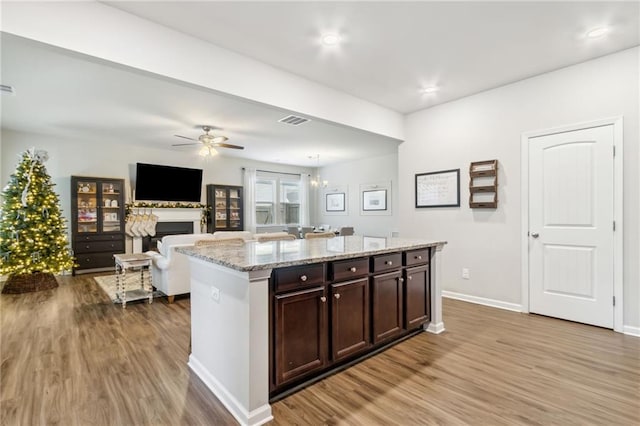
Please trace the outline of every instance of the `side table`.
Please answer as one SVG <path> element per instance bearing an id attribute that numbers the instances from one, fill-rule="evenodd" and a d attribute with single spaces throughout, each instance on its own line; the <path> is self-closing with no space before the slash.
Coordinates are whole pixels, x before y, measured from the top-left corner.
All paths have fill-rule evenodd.
<path id="1" fill-rule="evenodd" d="M 152 258 L 145 254 L 140 253 L 136 254 L 114 254 L 116 279 L 116 302 L 121 302 L 123 309 L 126 308 L 127 301 L 131 301 L 145 299 L 151 304 L 153 300 L 153 292 L 152 278 L 149 269 L 152 263 Z M 127 271 L 129 271 L 140 274 L 139 286 L 137 283 L 135 288 L 127 289 L 126 277 Z M 148 271 L 146 280 L 144 271 Z M 148 287 L 144 285 L 147 280 Z"/>

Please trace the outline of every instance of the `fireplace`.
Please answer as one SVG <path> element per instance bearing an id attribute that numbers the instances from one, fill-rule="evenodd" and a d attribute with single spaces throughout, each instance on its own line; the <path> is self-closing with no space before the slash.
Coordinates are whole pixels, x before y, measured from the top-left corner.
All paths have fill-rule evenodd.
<path id="1" fill-rule="evenodd" d="M 154 214 L 158 217 L 158 221 L 156 225 L 156 235 L 151 238 L 133 237 L 132 248 L 132 253 L 140 253 L 150 250 L 155 250 L 157 246 L 156 242 L 164 236 L 174 234 L 197 234 L 201 233 L 201 218 L 202 210 L 198 208 L 157 208 L 152 210 Z"/>
<path id="2" fill-rule="evenodd" d="M 193 222 L 158 222 L 156 226 L 156 232 L 154 237 L 148 236 L 142 238 L 142 251 L 145 252 L 150 250 L 157 251 L 157 242 L 167 235 L 186 234 L 190 234 L 194 233 Z"/>

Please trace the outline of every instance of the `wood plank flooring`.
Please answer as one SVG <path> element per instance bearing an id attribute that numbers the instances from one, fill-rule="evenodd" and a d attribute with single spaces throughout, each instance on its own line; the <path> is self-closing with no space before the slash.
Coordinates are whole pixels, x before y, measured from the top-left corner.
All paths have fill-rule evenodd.
<path id="1" fill-rule="evenodd" d="M 525 315 L 444 299 L 444 320 L 447 331 L 439 336 L 423 333 L 355 366 L 273 404 L 274 425 L 420 425 L 435 424 L 512 425 L 640 425 L 640 339 L 602 329 L 533 315 Z M 0 425 L 234 425 L 235 420 L 187 367 L 189 339 L 189 298 L 183 298 L 170 305 L 162 298 L 151 305 L 140 303 L 128 305 L 126 310 L 112 304 L 90 276 L 59 277 L 60 288 L 43 292 L 0 296 Z"/>

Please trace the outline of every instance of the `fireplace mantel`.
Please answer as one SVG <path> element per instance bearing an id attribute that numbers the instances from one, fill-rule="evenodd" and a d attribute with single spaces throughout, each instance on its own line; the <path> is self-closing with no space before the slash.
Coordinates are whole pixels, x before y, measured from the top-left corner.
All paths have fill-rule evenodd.
<path id="1" fill-rule="evenodd" d="M 158 218 L 158 222 L 192 222 L 193 224 L 194 233 L 198 234 L 201 233 L 201 217 L 203 209 L 199 208 L 137 208 L 133 207 L 134 211 L 138 210 L 143 211 L 152 211 Z M 133 253 L 142 253 L 142 237 L 133 237 Z"/>

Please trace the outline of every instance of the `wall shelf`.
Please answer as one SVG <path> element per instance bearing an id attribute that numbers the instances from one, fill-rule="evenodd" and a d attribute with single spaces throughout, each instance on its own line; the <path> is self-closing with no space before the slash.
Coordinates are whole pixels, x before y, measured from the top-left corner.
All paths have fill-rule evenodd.
<path id="1" fill-rule="evenodd" d="M 484 161 L 470 162 L 469 173 L 470 177 L 469 186 L 469 208 L 497 208 L 498 201 L 497 197 L 498 185 L 498 160 L 488 160 Z"/>

